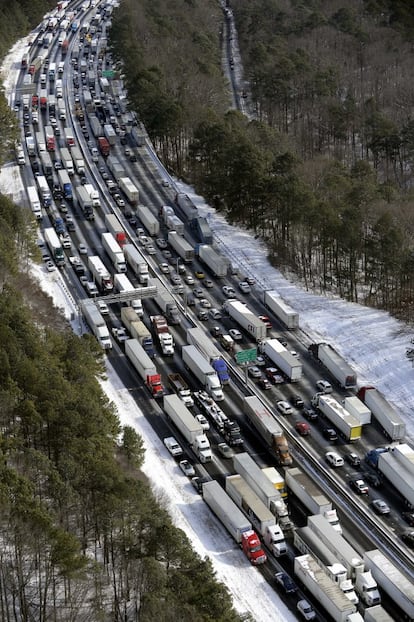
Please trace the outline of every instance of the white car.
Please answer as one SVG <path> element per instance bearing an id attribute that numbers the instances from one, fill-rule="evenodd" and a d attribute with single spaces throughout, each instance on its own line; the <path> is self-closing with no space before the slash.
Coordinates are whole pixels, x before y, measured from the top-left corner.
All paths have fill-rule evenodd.
<path id="1" fill-rule="evenodd" d="M 324 380 L 318 380 L 316 383 L 316 387 L 317 387 L 319 391 L 325 394 L 332 393 L 333 389 L 331 384 L 328 381 Z"/>
<path id="2" fill-rule="evenodd" d="M 231 286 L 223 286 L 222 289 L 223 292 L 226 297 L 231 298 L 236 296 L 236 293 L 233 287 Z"/>
<path id="3" fill-rule="evenodd" d="M 211 308 L 209 312 L 210 317 L 215 320 L 219 320 L 222 318 L 222 314 L 221 313 L 218 309 L 214 308 Z"/>
<path id="4" fill-rule="evenodd" d="M 248 375 L 252 377 L 253 378 L 260 378 L 262 374 L 260 369 L 256 366 L 250 366 L 252 367 L 248 367 Z"/>
<path id="5" fill-rule="evenodd" d="M 245 281 L 241 281 L 243 282 L 239 282 L 238 286 L 241 292 L 247 294 L 249 294 L 251 291 L 250 285 Z"/>
<path id="6" fill-rule="evenodd" d="M 195 470 L 194 468 L 188 460 L 182 460 L 179 462 L 179 466 L 182 471 L 186 476 L 191 477 L 195 476 Z"/>
<path id="7" fill-rule="evenodd" d="M 163 442 L 165 446 L 171 455 L 175 457 L 177 456 L 181 456 L 183 454 L 183 450 L 174 437 L 168 437 L 163 439 Z"/>
<path id="8" fill-rule="evenodd" d="M 81 244 L 83 243 L 79 244 L 78 249 L 79 254 L 83 255 L 87 255 L 88 253 L 87 247 L 83 244 Z"/>
<path id="9" fill-rule="evenodd" d="M 48 272 L 52 272 L 56 270 L 56 266 L 51 260 L 46 262 L 46 268 Z"/>
<path id="10" fill-rule="evenodd" d="M 242 340 L 242 336 L 241 332 L 237 329 L 236 329 L 233 328 L 228 331 L 230 335 L 234 341 L 238 341 Z"/>
<path id="11" fill-rule="evenodd" d="M 327 452 L 325 455 L 326 460 L 330 465 L 331 466 L 336 468 L 344 465 L 344 461 L 342 457 L 336 452 L 330 451 L 332 452 Z"/>
<path id="12" fill-rule="evenodd" d="M 161 263 L 159 266 L 161 272 L 165 274 L 168 274 L 170 272 L 170 268 L 168 264 L 166 263 Z"/>
<path id="13" fill-rule="evenodd" d="M 199 299 L 199 306 L 205 309 L 210 309 L 212 306 L 211 302 L 209 300 L 205 298 L 200 298 L 202 299 Z"/>
<path id="14" fill-rule="evenodd" d="M 185 283 L 190 286 L 193 285 L 194 285 L 195 282 L 193 277 L 191 276 L 193 275 L 186 275 L 184 278 Z"/>
<path id="15" fill-rule="evenodd" d="M 284 415 L 288 415 L 293 413 L 293 410 L 291 405 L 286 401 L 282 400 L 283 401 L 278 401 L 276 405 L 279 412 Z"/>
<path id="16" fill-rule="evenodd" d="M 209 431 L 210 427 L 209 423 L 206 418 L 203 414 L 199 414 L 195 416 L 195 419 L 200 423 L 201 427 L 204 431 Z"/>
<path id="17" fill-rule="evenodd" d="M 71 249 L 72 245 L 70 237 L 64 237 L 61 239 L 63 248 L 67 249 Z"/>
<path id="18" fill-rule="evenodd" d="M 308 621 L 315 620 L 316 618 L 316 613 L 309 602 L 304 599 L 302 599 L 298 601 L 297 606 L 296 606 L 298 611 L 304 620 Z"/>
<path id="19" fill-rule="evenodd" d="M 98 301 L 97 304 L 99 310 L 102 315 L 108 315 L 109 313 L 109 309 L 107 305 L 104 301 Z"/>

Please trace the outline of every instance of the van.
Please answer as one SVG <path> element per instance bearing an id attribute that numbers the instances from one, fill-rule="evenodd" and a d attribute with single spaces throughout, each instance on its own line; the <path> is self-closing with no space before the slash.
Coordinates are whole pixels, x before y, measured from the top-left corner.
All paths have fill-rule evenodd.
<path id="1" fill-rule="evenodd" d="M 223 334 L 219 336 L 219 340 L 222 346 L 226 351 L 230 352 L 234 350 L 234 341 L 232 337 L 228 334 Z"/>

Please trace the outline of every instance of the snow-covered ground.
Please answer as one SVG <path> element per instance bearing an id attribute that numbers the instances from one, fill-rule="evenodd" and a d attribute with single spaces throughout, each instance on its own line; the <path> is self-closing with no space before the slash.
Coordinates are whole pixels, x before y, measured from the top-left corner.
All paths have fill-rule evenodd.
<path id="1" fill-rule="evenodd" d="M 386 313 L 347 303 L 339 299 L 311 294 L 283 277 L 280 272 L 269 265 L 264 245 L 248 232 L 228 225 L 223 218 L 198 198 L 197 202 L 208 219 L 223 252 L 246 273 L 255 276 L 262 289 L 275 289 L 300 315 L 301 328 L 309 340 L 327 341 L 343 354 L 358 373 L 359 382 L 375 385 L 397 406 L 405 420 L 411 437 L 414 429 L 413 417 L 414 409 L 412 382 L 414 371 L 405 354 L 406 347 L 410 345 L 411 332 L 409 328 Z M 144 469 L 157 492 L 162 494 L 176 524 L 185 531 L 199 555 L 211 557 L 219 579 L 227 585 L 238 611 L 251 613 L 256 622 L 289 621 L 296 619 L 257 571 L 249 565 L 245 558 L 178 469 L 127 390 L 123 386 L 110 364 L 107 365 L 108 380 L 102 385 L 109 397 L 117 406 L 121 423 L 133 425 L 144 438 L 146 453 Z M 58 272 L 47 273 L 42 265 L 32 268 L 45 290 L 51 294 L 57 307 L 62 308 L 68 319 L 76 317 L 77 310 Z M 20 201 L 23 195 L 19 167 L 9 164 L 0 171 L 0 190 Z M 6 93 L 10 93 L 15 82 L 25 42 L 18 42 L 5 60 L 2 70 Z M 76 320 L 74 330 L 80 327 Z"/>

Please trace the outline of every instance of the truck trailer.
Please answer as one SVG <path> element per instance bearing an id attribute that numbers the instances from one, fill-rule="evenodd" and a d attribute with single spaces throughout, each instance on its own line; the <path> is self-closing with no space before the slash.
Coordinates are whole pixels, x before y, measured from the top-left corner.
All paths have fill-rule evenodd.
<path id="1" fill-rule="evenodd" d="M 112 344 L 107 326 L 100 312 L 92 300 L 85 300 L 81 302 L 82 312 L 91 330 L 100 344 L 105 349 L 112 349 Z"/>
<path id="2" fill-rule="evenodd" d="M 283 301 L 276 291 L 268 290 L 264 292 L 264 304 L 266 308 L 270 310 L 283 325 L 290 330 L 295 329 L 299 327 L 299 314 Z"/>
<path id="3" fill-rule="evenodd" d="M 45 240 L 50 252 L 53 259 L 58 267 L 64 266 L 66 264 L 64 251 L 61 243 L 55 230 L 51 227 L 45 228 L 43 232 Z"/>
<path id="4" fill-rule="evenodd" d="M 164 388 L 161 381 L 161 377 L 152 361 L 139 342 L 135 339 L 130 339 L 125 342 L 125 352 L 128 358 L 129 359 L 154 398 L 161 398 L 164 394 Z"/>
<path id="5" fill-rule="evenodd" d="M 278 463 L 282 466 L 290 466 L 292 463 L 292 458 L 289 452 L 288 444 L 282 428 L 281 428 L 276 419 L 264 405 L 257 396 L 253 396 L 243 397 L 243 411 L 251 424 L 274 453 Z"/>
<path id="6" fill-rule="evenodd" d="M 111 275 L 103 263 L 99 256 L 88 256 L 88 266 L 93 276 L 94 281 L 98 286 L 100 290 L 104 293 L 110 293 L 113 289 L 113 283 Z"/>
<path id="7" fill-rule="evenodd" d="M 355 388 L 357 385 L 357 375 L 345 360 L 328 343 L 318 343 L 316 344 L 311 344 L 308 349 L 309 353 L 317 360 L 325 366 L 326 368 L 338 382 L 340 386 L 346 389 Z"/>
<path id="8" fill-rule="evenodd" d="M 180 398 L 176 394 L 164 395 L 163 406 L 166 413 L 185 439 L 192 449 L 201 463 L 207 463 L 212 461 L 212 454 L 210 444 L 200 424 L 188 409 Z"/>
<path id="9" fill-rule="evenodd" d="M 110 155 L 107 159 L 107 165 L 113 176 L 117 184 L 120 178 L 126 176 L 126 171 L 124 166 L 116 156 Z"/>
<path id="10" fill-rule="evenodd" d="M 260 351 L 266 355 L 285 375 L 291 382 L 296 382 L 300 380 L 302 376 L 302 365 L 298 358 L 292 355 L 282 343 L 277 339 L 266 339 L 260 343 L 259 347 Z"/>
<path id="11" fill-rule="evenodd" d="M 367 406 L 356 396 L 346 397 L 343 401 L 344 408 L 360 422 L 361 426 L 369 424 L 371 421 L 371 412 Z"/>
<path id="12" fill-rule="evenodd" d="M 403 499 L 404 503 L 410 508 L 414 508 L 414 449 L 405 443 L 389 448 L 377 448 L 369 451 L 364 460 L 371 466 L 377 469 L 381 475 L 385 477 L 399 493 Z"/>
<path id="13" fill-rule="evenodd" d="M 137 216 L 146 230 L 150 236 L 155 236 L 159 234 L 160 230 L 160 226 L 158 218 L 155 216 L 149 208 L 145 206 L 140 204 L 137 208 Z"/>
<path id="14" fill-rule="evenodd" d="M 113 127 L 109 124 L 105 124 L 103 128 L 104 133 L 104 137 L 105 137 L 110 146 L 114 146 L 116 143 L 116 137 L 117 139 L 116 133 Z"/>
<path id="15" fill-rule="evenodd" d="M 406 427 L 405 423 L 397 412 L 378 390 L 370 386 L 366 386 L 359 389 L 357 395 L 371 411 L 372 415 L 386 436 L 392 441 L 404 440 L 406 433 Z"/>
<path id="16" fill-rule="evenodd" d="M 218 483 L 214 480 L 202 484 L 203 499 L 206 503 L 228 531 L 236 543 L 240 545 L 243 551 L 252 564 L 257 565 L 265 563 L 267 558 L 256 533 L 252 530 L 252 526 L 229 496 Z"/>
<path id="17" fill-rule="evenodd" d="M 206 358 L 216 372 L 222 385 L 227 385 L 230 381 L 229 371 L 228 370 L 227 365 L 220 352 L 212 342 L 209 336 L 200 328 L 188 328 L 186 332 L 186 337 L 188 344 L 196 346 Z"/>
<path id="18" fill-rule="evenodd" d="M 225 257 L 217 252 L 212 246 L 204 244 L 200 244 L 197 249 L 197 253 L 199 258 L 210 270 L 214 276 L 219 277 L 224 277 L 227 275 L 229 267 L 229 260 Z"/>
<path id="19" fill-rule="evenodd" d="M 149 274 L 148 263 L 138 250 L 133 244 L 125 244 L 122 248 L 126 260 L 128 264 L 134 273 L 138 280 L 140 284 L 144 285 L 148 285 Z"/>
<path id="20" fill-rule="evenodd" d="M 60 150 L 60 155 L 63 167 L 65 168 L 69 176 L 74 174 L 74 167 L 72 157 L 70 151 L 67 147 L 62 147 Z"/>
<path id="21" fill-rule="evenodd" d="M 349 616 L 357 611 L 356 607 L 344 594 L 338 585 L 329 578 L 320 567 L 315 559 L 309 554 L 299 556 L 294 558 L 294 573 L 301 582 L 309 591 L 317 602 L 322 606 L 335 622 L 349 622 Z M 363 622 L 363 617 L 359 619 Z"/>
<path id="22" fill-rule="evenodd" d="M 152 336 L 150 332 L 142 321 L 143 320 L 138 320 L 130 322 L 130 333 L 132 338 L 137 339 L 144 349 L 148 356 L 152 357 L 155 355 L 155 351 Z M 122 307 L 124 309 L 128 309 L 128 307 Z M 133 311 L 133 309 L 129 307 Z"/>
<path id="23" fill-rule="evenodd" d="M 265 543 L 276 558 L 287 553 L 287 548 L 283 532 L 280 527 L 275 522 L 275 517 L 251 488 L 241 475 L 236 475 L 226 476 L 225 483 L 226 492 L 252 523 L 253 527 L 262 537 Z"/>
<path id="24" fill-rule="evenodd" d="M 108 232 L 102 234 L 102 244 L 104 249 L 107 253 L 110 258 L 117 273 L 126 273 L 126 267 L 125 258 L 123 252 L 112 233 Z"/>
<path id="25" fill-rule="evenodd" d="M 39 222 L 42 218 L 41 204 L 39 198 L 38 193 L 35 186 L 27 186 L 27 192 L 31 209 L 33 214 Z"/>
<path id="26" fill-rule="evenodd" d="M 174 213 L 170 215 L 169 215 L 167 219 L 166 220 L 167 229 L 170 231 L 175 231 L 179 236 L 183 236 L 184 235 L 185 227 L 184 222 Z"/>
<path id="27" fill-rule="evenodd" d="M 204 389 L 216 400 L 220 401 L 224 399 L 223 393 L 219 379 L 213 368 L 197 348 L 194 345 L 182 346 L 182 357 L 184 365 L 188 368 L 199 381 Z"/>
<path id="28" fill-rule="evenodd" d="M 332 502 L 325 496 L 323 492 L 310 476 L 295 466 L 294 468 L 286 469 L 285 474 L 285 480 L 288 488 L 308 511 L 310 515 L 315 515 L 319 514 L 325 517 L 332 527 L 340 534 L 342 534 L 342 530 L 336 510 L 332 506 Z"/>
<path id="29" fill-rule="evenodd" d="M 312 405 L 318 408 L 318 409 L 339 431 L 341 436 L 348 442 L 355 442 L 361 438 L 362 430 L 361 423 L 333 397 L 329 395 L 322 394 L 320 395 L 316 395 L 312 400 Z"/>
<path id="30" fill-rule="evenodd" d="M 135 185 L 129 177 L 121 177 L 118 181 L 119 186 L 125 195 L 128 201 L 131 206 L 137 206 L 139 199 L 139 191 Z"/>
<path id="31" fill-rule="evenodd" d="M 248 307 L 247 305 L 242 302 L 237 300 L 229 299 L 223 303 L 223 310 L 233 319 L 257 341 L 260 342 L 266 338 L 267 329 L 265 324 L 257 317 L 253 313 Z"/>
<path id="32" fill-rule="evenodd" d="M 124 246 L 127 242 L 127 235 L 124 228 L 115 214 L 105 214 L 105 224 L 108 230 L 108 232 L 112 233 L 122 250 L 124 250 Z"/>
<path id="33" fill-rule="evenodd" d="M 74 164 L 75 169 L 78 175 L 83 175 L 85 174 L 85 162 L 83 156 L 83 155 L 78 147 L 72 147 L 71 149 L 71 153 Z"/>
<path id="34" fill-rule="evenodd" d="M 168 232 L 168 242 L 170 245 L 183 260 L 186 263 L 191 263 L 194 258 L 194 250 L 192 246 L 175 230 Z"/>
<path id="35" fill-rule="evenodd" d="M 142 316 L 142 301 L 138 294 L 135 288 L 125 273 L 115 273 L 114 278 L 114 287 L 118 293 L 123 294 L 131 293 L 131 298 L 127 300 L 125 298 L 122 302 L 133 308 L 138 314 Z"/>
<path id="36" fill-rule="evenodd" d="M 370 551 L 364 552 L 364 560 L 366 565 L 370 570 L 377 583 L 387 594 L 393 602 L 405 615 L 410 620 L 414 620 L 414 585 L 393 563 L 385 554 L 376 549 Z"/>
<path id="37" fill-rule="evenodd" d="M 291 524 L 286 505 L 279 493 L 272 484 L 253 459 L 248 453 L 245 452 L 236 454 L 233 458 L 233 466 L 235 471 L 242 476 L 254 491 L 276 518 L 282 529 L 286 530 L 291 528 Z"/>
<path id="38" fill-rule="evenodd" d="M 180 324 L 180 318 L 176 304 L 174 298 L 162 284 L 160 280 L 155 278 L 150 278 L 148 281 L 148 287 L 157 287 L 157 293 L 154 297 L 154 300 L 161 310 L 161 311 L 165 316 L 170 324 Z"/>
<path id="39" fill-rule="evenodd" d="M 80 207 L 82 212 L 84 215 L 86 220 L 93 221 L 95 218 L 92 199 L 91 199 L 89 194 L 83 185 L 78 185 L 80 186 L 76 186 L 76 192 L 78 203 Z"/>

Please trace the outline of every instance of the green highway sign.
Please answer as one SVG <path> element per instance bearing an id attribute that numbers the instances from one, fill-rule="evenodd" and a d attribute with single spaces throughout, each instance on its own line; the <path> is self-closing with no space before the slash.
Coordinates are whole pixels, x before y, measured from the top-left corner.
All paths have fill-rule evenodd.
<path id="1" fill-rule="evenodd" d="M 236 352 L 235 358 L 237 363 L 240 364 L 251 362 L 255 361 L 257 357 L 257 348 L 250 348 L 252 349 L 247 349 Z"/>
<path id="2" fill-rule="evenodd" d="M 115 74 L 116 73 L 112 70 L 103 70 L 102 73 L 102 77 L 108 78 L 109 79 L 113 79 Z"/>

